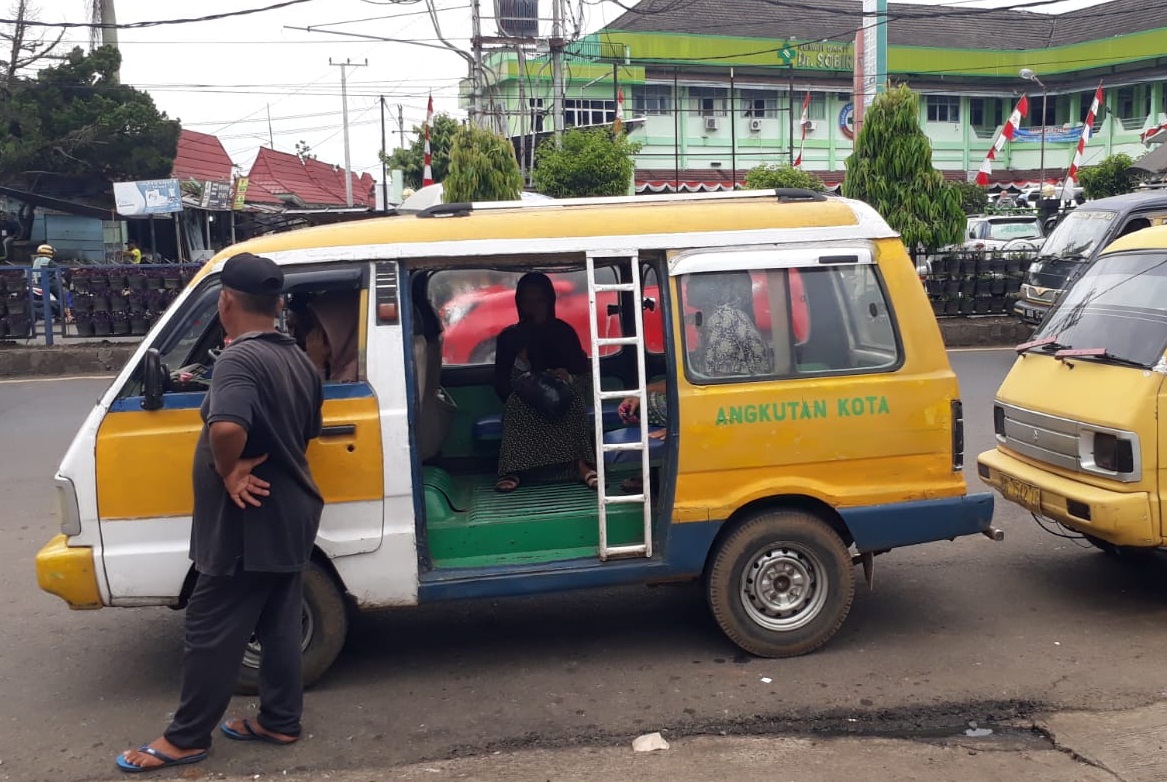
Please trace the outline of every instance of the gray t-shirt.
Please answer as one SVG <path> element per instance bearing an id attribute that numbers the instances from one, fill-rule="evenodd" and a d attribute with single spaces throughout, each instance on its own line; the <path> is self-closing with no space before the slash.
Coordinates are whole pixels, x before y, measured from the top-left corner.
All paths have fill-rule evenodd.
<path id="1" fill-rule="evenodd" d="M 323 500 L 309 470 L 305 452 L 309 441 L 319 435 L 321 428 L 322 386 L 316 370 L 291 337 L 275 332 L 252 332 L 235 339 L 216 359 L 210 388 L 200 411 L 204 424 L 196 449 L 193 473 L 194 504 L 190 556 L 199 572 L 208 575 L 230 575 L 238 569 L 263 572 L 295 572 L 307 567 L 318 529 Z M 209 438 L 210 424 L 223 421 L 234 422 L 248 431 L 242 458 L 253 458 L 267 453 L 268 459 L 253 470 L 256 476 L 271 483 L 269 497 L 260 497 L 261 507 L 237 508 L 215 470 Z"/>

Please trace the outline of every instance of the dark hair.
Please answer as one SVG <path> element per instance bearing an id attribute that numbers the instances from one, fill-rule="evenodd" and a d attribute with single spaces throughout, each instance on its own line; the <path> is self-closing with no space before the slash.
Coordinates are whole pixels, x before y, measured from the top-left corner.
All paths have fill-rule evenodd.
<path id="1" fill-rule="evenodd" d="M 242 309 L 246 312 L 251 314 L 268 316 L 275 318 L 279 313 L 279 304 L 281 297 L 279 293 L 267 294 L 255 294 L 247 293 L 231 288 L 225 288 L 231 291 L 239 302 Z"/>

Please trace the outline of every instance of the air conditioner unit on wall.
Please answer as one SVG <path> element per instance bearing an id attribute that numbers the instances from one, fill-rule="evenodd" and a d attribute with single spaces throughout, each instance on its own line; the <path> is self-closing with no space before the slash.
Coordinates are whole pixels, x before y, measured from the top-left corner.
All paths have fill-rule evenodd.
<path id="1" fill-rule="evenodd" d="M 806 123 L 806 128 L 807 132 L 813 132 L 816 130 L 817 126 L 816 122 L 812 120 L 808 120 Z"/>
<path id="2" fill-rule="evenodd" d="M 704 126 L 706 131 L 717 131 L 720 127 L 720 117 L 714 116 L 705 117 L 705 124 Z"/>
<path id="3" fill-rule="evenodd" d="M 758 118 L 753 118 L 749 120 L 749 130 L 752 132 L 758 132 L 762 130 L 763 124 L 763 120 Z"/>

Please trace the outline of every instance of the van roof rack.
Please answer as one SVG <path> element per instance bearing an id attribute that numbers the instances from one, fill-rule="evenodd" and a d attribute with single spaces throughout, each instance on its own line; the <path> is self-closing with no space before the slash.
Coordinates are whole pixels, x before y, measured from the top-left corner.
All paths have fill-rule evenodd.
<path id="1" fill-rule="evenodd" d="M 487 202 L 440 204 L 429 207 L 415 214 L 420 218 L 467 216 L 472 212 L 516 209 L 537 210 L 579 206 L 595 206 L 720 200 L 753 199 L 773 197 L 782 202 L 824 202 L 831 197 L 827 193 L 801 188 L 777 188 L 761 190 L 741 190 L 706 193 L 676 193 L 635 196 L 597 197 L 524 201 L 520 200 Z"/>

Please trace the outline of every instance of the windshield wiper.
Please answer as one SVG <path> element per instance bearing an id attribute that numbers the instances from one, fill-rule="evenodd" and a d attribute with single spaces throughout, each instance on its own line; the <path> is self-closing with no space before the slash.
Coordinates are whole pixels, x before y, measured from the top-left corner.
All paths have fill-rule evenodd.
<path id="1" fill-rule="evenodd" d="M 1069 350 L 1071 346 L 1060 343 L 1057 336 L 1053 336 L 1039 339 L 1021 344 L 1016 346 L 1015 351 L 1020 354 L 1036 348 L 1041 348 L 1044 352 Z"/>
<path id="2" fill-rule="evenodd" d="M 1084 349 L 1060 349 L 1054 355 L 1055 359 L 1062 360 L 1073 358 L 1094 358 L 1105 362 L 1144 369 L 1148 368 L 1143 363 L 1110 353 L 1106 348 L 1086 348 Z"/>

